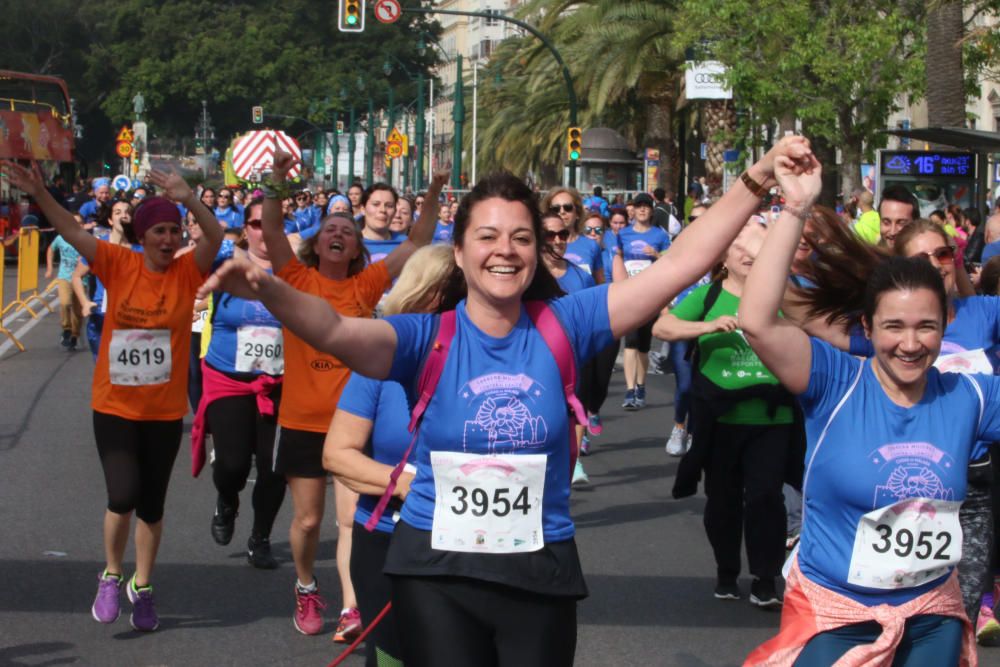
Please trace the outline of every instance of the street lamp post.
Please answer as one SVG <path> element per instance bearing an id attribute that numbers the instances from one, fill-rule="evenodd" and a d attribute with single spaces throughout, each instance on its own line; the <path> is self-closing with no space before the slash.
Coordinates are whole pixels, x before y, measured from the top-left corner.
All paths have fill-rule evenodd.
<path id="1" fill-rule="evenodd" d="M 374 119 L 374 104 L 373 100 L 370 96 L 368 99 L 368 121 L 366 149 L 366 185 L 372 185 L 374 173 L 373 171 L 374 165 L 374 128 L 375 124 Z"/>
<path id="2" fill-rule="evenodd" d="M 348 177 L 348 188 L 354 182 L 355 178 L 356 133 L 357 129 L 356 111 L 353 102 L 349 110 L 349 129 L 348 148 L 349 154 Z"/>
<path id="3" fill-rule="evenodd" d="M 463 128 L 465 117 L 463 94 L 462 54 L 458 54 L 456 58 L 456 76 L 452 117 L 454 125 L 453 150 L 451 185 L 452 189 L 460 189 L 461 185 Z"/>

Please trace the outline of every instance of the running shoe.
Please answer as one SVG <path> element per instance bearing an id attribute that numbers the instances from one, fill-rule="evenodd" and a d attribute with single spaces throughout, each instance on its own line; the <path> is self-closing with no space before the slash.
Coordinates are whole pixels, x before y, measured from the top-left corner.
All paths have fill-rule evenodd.
<path id="1" fill-rule="evenodd" d="M 635 391 L 632 389 L 628 389 L 626 392 L 625 397 L 622 404 L 622 408 L 626 410 L 634 410 L 638 408 L 635 402 Z"/>
<path id="2" fill-rule="evenodd" d="M 651 358 L 647 371 L 648 375 L 665 375 L 664 371 L 659 364 L 653 363 Z"/>
<path id="3" fill-rule="evenodd" d="M 589 434 L 594 436 L 598 435 L 595 430 L 602 428 L 602 422 L 601 417 L 599 413 L 594 413 L 589 415 L 588 424 L 588 428 Z"/>
<path id="4" fill-rule="evenodd" d="M 360 611 L 356 608 L 343 609 L 340 615 L 337 627 L 332 640 L 337 643 L 351 643 L 362 633 L 362 621 Z"/>
<path id="5" fill-rule="evenodd" d="M 588 484 L 590 480 L 584 469 L 581 461 L 578 458 L 575 464 L 571 485 L 582 484 Z"/>
<path id="6" fill-rule="evenodd" d="M 754 578 L 751 586 L 750 603 L 755 606 L 763 609 L 772 608 L 779 608 L 783 602 L 775 589 L 774 579 L 758 578 Z"/>
<path id="7" fill-rule="evenodd" d="M 223 546 L 228 545 L 231 541 L 233 536 L 235 524 L 235 519 L 238 514 L 237 507 L 228 505 L 220 494 L 217 500 L 217 507 L 211 523 L 211 530 L 213 538 L 218 545 Z"/>
<path id="8" fill-rule="evenodd" d="M 580 444 L 580 450 L 579 452 L 581 456 L 585 456 L 589 455 L 590 451 L 590 443 L 589 436 L 585 434 L 582 438 Z"/>
<path id="9" fill-rule="evenodd" d="M 272 570 L 278 568 L 279 564 L 272 554 L 270 544 L 268 538 L 259 538 L 252 535 L 248 540 L 247 547 L 247 560 L 250 565 L 258 569 Z"/>
<path id="10" fill-rule="evenodd" d="M 76 336 L 71 336 L 68 343 L 66 347 L 68 351 L 74 351 L 77 349 L 78 339 Z"/>
<path id="11" fill-rule="evenodd" d="M 637 384 L 635 388 L 634 401 L 636 409 L 643 408 L 646 403 L 646 398 L 645 385 Z"/>
<path id="12" fill-rule="evenodd" d="M 121 576 L 102 572 L 98 577 L 99 584 L 97 594 L 92 607 L 92 615 L 95 620 L 104 624 L 112 623 L 118 619 L 121 613 L 120 594 L 122 583 Z"/>
<path id="13" fill-rule="evenodd" d="M 134 575 L 126 587 L 128 599 L 133 604 L 133 610 L 130 616 L 130 624 L 136 631 L 149 632 L 155 631 L 160 624 L 155 609 L 152 586 L 149 585 L 136 589 Z"/>
<path id="14" fill-rule="evenodd" d="M 980 609 L 976 625 L 976 637 L 978 644 L 986 646 L 995 646 L 1000 645 L 1000 624 L 995 617 L 992 608 L 987 605 L 983 605 Z"/>
<path id="15" fill-rule="evenodd" d="M 71 332 L 68 330 L 63 330 L 61 336 L 60 343 L 62 347 L 68 347 L 71 336 Z"/>
<path id="16" fill-rule="evenodd" d="M 737 600 L 741 599 L 741 592 L 735 579 L 727 579 L 719 578 L 714 593 L 714 598 L 722 600 Z"/>
<path id="17" fill-rule="evenodd" d="M 296 608 L 293 620 L 295 627 L 300 633 L 308 635 L 315 635 L 321 632 L 324 624 L 322 612 L 327 606 L 315 588 L 311 591 L 304 591 L 297 584 L 295 588 L 296 602 Z"/>
<path id="18" fill-rule="evenodd" d="M 680 426 L 674 425 L 672 431 L 666 444 L 665 451 L 670 456 L 676 457 L 683 456 L 686 451 L 686 442 L 687 434 L 685 429 Z"/>

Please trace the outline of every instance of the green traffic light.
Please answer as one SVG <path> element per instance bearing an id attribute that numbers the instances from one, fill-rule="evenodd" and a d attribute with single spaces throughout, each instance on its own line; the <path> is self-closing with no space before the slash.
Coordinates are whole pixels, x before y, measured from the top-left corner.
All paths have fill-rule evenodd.
<path id="1" fill-rule="evenodd" d="M 346 22 L 350 25 L 356 25 L 358 21 L 358 19 L 356 15 L 348 15 L 346 19 Z"/>
<path id="2" fill-rule="evenodd" d="M 571 151 L 570 156 L 572 160 L 578 160 L 580 156 L 580 155 L 579 151 Z"/>

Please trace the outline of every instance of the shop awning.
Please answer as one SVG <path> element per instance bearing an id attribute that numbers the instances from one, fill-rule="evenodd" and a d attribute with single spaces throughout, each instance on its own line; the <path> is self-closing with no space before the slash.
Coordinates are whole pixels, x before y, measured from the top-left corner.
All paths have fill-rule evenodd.
<path id="1" fill-rule="evenodd" d="M 1000 151 L 1000 133 L 959 127 L 926 127 L 928 128 L 898 129 L 892 129 L 884 130 L 885 133 L 907 138 L 959 148 L 971 151 L 991 153 Z"/>

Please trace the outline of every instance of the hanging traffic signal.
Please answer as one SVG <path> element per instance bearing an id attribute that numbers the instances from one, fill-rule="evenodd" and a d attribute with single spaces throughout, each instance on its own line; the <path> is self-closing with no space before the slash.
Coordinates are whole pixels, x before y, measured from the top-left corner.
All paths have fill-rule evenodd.
<path id="1" fill-rule="evenodd" d="M 364 30 L 364 0 L 338 0 L 339 7 L 338 16 L 338 30 L 345 32 L 360 32 Z"/>
<path id="2" fill-rule="evenodd" d="M 576 161 L 580 159 L 582 155 L 582 130 L 578 127 L 569 127 L 567 133 L 567 156 L 570 161 Z"/>
<path id="3" fill-rule="evenodd" d="M 252 106 L 252 120 L 253 124 L 262 124 L 264 121 L 264 114 L 262 106 Z"/>

